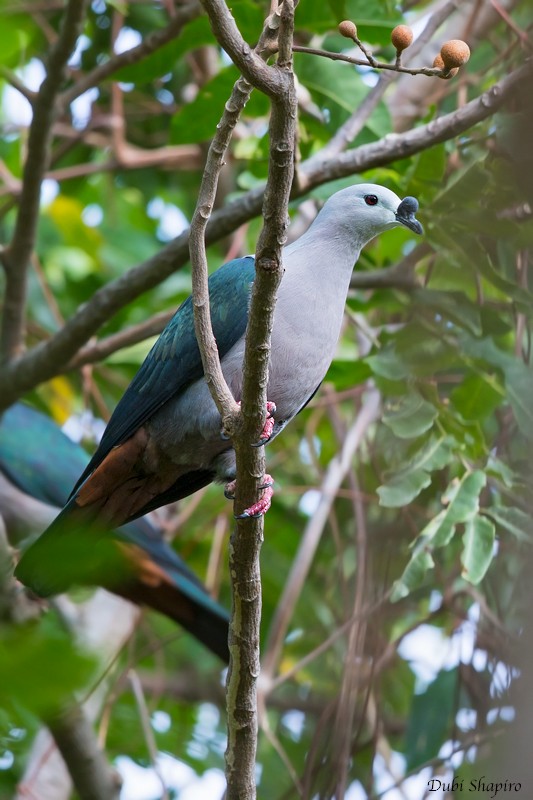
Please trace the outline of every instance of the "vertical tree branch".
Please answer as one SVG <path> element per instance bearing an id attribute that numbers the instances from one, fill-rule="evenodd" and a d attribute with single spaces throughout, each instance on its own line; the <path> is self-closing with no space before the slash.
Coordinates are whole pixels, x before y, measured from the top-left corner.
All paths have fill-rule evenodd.
<path id="1" fill-rule="evenodd" d="M 236 511 L 240 514 L 252 498 L 258 498 L 265 470 L 264 449 L 249 446 L 257 437 L 264 422 L 271 336 L 276 294 L 283 274 L 282 253 L 288 222 L 288 205 L 294 171 L 294 151 L 296 120 L 296 99 L 292 66 L 292 40 L 294 20 L 294 5 L 292 0 L 285 0 L 281 9 L 278 62 L 276 66 L 282 80 L 282 91 L 272 100 L 269 171 L 263 210 L 265 223 L 258 242 L 256 254 L 256 274 L 252 294 L 244 357 L 241 424 L 234 437 L 237 465 Z M 261 612 L 261 587 L 259 557 L 264 528 L 264 517 L 238 521 L 230 542 L 230 572 L 233 590 L 233 612 L 230 624 L 230 665 L 227 684 L 228 738 L 226 754 L 227 800 L 255 798 L 255 763 L 258 724 L 257 713 L 257 680 L 259 673 L 259 639 Z"/>
<path id="2" fill-rule="evenodd" d="M 218 176 L 233 127 L 247 97 L 247 86 L 244 78 L 237 83 L 209 152 L 207 167 L 191 228 L 190 247 L 193 270 L 193 300 L 196 331 L 207 381 L 225 425 L 232 433 L 237 459 L 237 483 L 236 510 L 241 511 L 259 496 L 265 469 L 264 452 L 250 446 L 257 439 L 265 419 L 266 391 L 275 296 L 282 274 L 281 254 L 288 222 L 287 208 L 293 179 L 296 102 L 292 66 L 292 40 L 294 20 L 294 0 L 285 0 L 280 12 L 275 12 L 267 21 L 261 41 L 253 52 L 244 42 L 226 5 L 220 0 L 202 0 L 216 37 L 242 71 L 245 79 L 272 97 L 269 174 L 264 201 L 265 223 L 256 252 L 256 277 L 253 288 L 245 353 L 241 415 L 237 415 L 234 400 L 223 377 L 210 319 L 205 248 L 205 228 L 211 212 Z M 255 761 L 258 728 L 256 683 L 259 672 L 259 633 L 261 602 L 259 555 L 263 534 L 263 519 L 238 521 L 230 546 L 230 568 L 233 590 L 233 613 L 230 628 L 230 665 L 227 684 L 228 744 L 226 754 L 227 800 L 255 798 Z M 276 29 L 279 16 L 279 63 L 269 69 L 257 54 L 268 55 L 268 32 Z"/>
<path id="3" fill-rule="evenodd" d="M 69 0 L 62 23 L 60 33 L 49 54 L 46 77 L 40 87 L 34 106 L 33 118 L 31 123 L 18 213 L 12 240 L 2 255 L 2 262 L 6 276 L 6 283 L 0 346 L 0 360 L 8 360 L 22 351 L 24 334 L 28 267 L 35 243 L 38 219 L 40 193 L 43 176 L 49 165 L 52 126 L 57 112 L 56 99 L 64 78 L 67 61 L 75 46 L 83 22 L 86 0 Z"/>

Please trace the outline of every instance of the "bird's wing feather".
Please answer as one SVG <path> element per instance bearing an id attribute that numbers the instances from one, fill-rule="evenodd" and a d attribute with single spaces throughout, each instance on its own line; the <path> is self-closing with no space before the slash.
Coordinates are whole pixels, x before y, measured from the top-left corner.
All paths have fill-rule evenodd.
<path id="1" fill-rule="evenodd" d="M 138 519 L 116 530 L 114 535 L 96 544 L 91 537 L 85 551 L 77 537 L 56 535 L 63 530 L 61 524 L 53 524 L 51 534 L 41 536 L 26 552 L 16 574 L 42 596 L 65 590 L 73 583 L 84 582 L 84 569 L 88 582 L 101 584 L 135 602 L 146 604 L 166 614 L 180 624 L 224 660 L 228 660 L 227 637 L 228 613 L 209 596 L 201 582 L 147 519 Z M 87 462 L 87 455 L 81 447 L 70 440 L 50 418 L 29 406 L 18 402 L 0 417 L 0 470 L 14 486 L 26 495 L 50 506 L 61 507 L 66 503 L 71 486 Z M 99 547 L 102 551 L 93 562 L 86 556 Z M 74 517 L 74 530 L 79 520 L 79 509 L 73 509 L 78 511 L 78 518 Z M 59 516 L 63 518 L 72 510 L 72 501 L 68 511 Z M 130 566 L 124 570 L 124 561 Z M 69 558 L 70 548 L 74 557 Z M 72 519 L 68 527 L 72 531 Z"/>
<path id="2" fill-rule="evenodd" d="M 127 390 L 118 404 L 109 422 L 99 447 L 84 471 L 73 490 L 72 495 L 104 459 L 112 448 L 122 443 L 135 433 L 164 404 L 181 393 L 185 388 L 202 376 L 203 370 L 200 353 L 195 335 L 192 302 L 190 296 L 180 307 L 153 347 Z M 209 278 L 212 324 L 221 360 L 245 333 L 248 316 L 250 287 L 253 281 L 255 273 L 253 257 L 246 257 L 227 262 Z"/>

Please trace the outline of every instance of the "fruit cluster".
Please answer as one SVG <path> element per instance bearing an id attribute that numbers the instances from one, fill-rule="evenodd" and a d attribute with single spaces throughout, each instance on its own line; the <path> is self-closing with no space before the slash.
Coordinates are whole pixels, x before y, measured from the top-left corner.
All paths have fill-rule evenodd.
<path id="1" fill-rule="evenodd" d="M 459 67 L 465 64 L 470 59 L 470 49 L 464 41 L 457 39 L 446 41 L 442 46 L 440 52 L 434 59 L 433 68 L 440 71 L 435 74 L 442 78 L 448 79 L 457 74 Z M 399 66 L 402 52 L 412 44 L 414 36 L 412 29 L 407 25 L 402 24 L 395 27 L 391 33 L 391 41 L 396 49 L 397 58 L 395 63 Z M 360 47 L 356 26 L 351 20 L 344 20 L 338 26 L 338 30 L 344 37 L 352 39 Z"/>

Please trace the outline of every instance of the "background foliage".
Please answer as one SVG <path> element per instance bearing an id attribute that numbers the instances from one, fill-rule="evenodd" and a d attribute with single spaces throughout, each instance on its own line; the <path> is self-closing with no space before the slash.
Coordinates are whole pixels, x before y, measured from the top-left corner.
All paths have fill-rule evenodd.
<path id="1" fill-rule="evenodd" d="M 432 776 L 498 774 L 493 745 L 515 716 L 509 694 L 516 667 L 516 637 L 522 625 L 522 564 L 529 545 L 533 375 L 530 364 L 531 160 L 525 86 L 503 110 L 445 144 L 429 142 L 420 153 L 321 186 L 292 205 L 294 236 L 315 211 L 314 203 L 355 180 L 374 182 L 419 199 L 426 237 L 420 245 L 404 230 L 391 231 L 367 248 L 358 265 L 367 283 L 354 279 L 338 354 L 320 394 L 267 452 L 277 485 L 262 554 L 265 711 L 258 758 L 259 794 L 264 798 L 331 797 L 344 785 L 350 798 L 400 797 L 387 787 L 398 784 L 408 797 L 422 797 Z M 28 348 L 46 340 L 99 289 L 159 252 L 193 214 L 205 150 L 238 73 L 217 46 L 205 17 L 195 14 L 177 38 L 99 81 L 65 108 L 54 124 L 52 164 L 44 185 L 37 241 L 29 279 Z M 167 620 L 147 613 L 111 666 L 99 729 L 110 759 L 128 758 L 146 767 L 168 752 L 200 775 L 223 766 L 225 705 L 217 660 Z M 458 108 L 519 66 L 531 50 L 527 1 L 510 3 L 466 2 L 450 14 L 414 63 L 429 66 L 444 39 L 465 38 L 472 46 L 472 60 L 453 81 L 397 75 L 347 148 L 379 141 L 392 132 L 421 125 Z M 0 794 L 13 797 L 29 756 L 43 704 L 54 704 L 63 689 L 87 688 L 97 681 L 103 665 L 76 649 L 53 613 L 23 624 L 11 615 L 2 625 L 0 669 Z M 5 4 L 0 32 L 2 111 L 0 231 L 5 244 L 12 238 L 27 143 L 29 107 L 17 84 L 36 90 L 43 74 L 41 63 L 56 35 L 63 11 L 60 4 L 35 2 Z M 129 345 L 75 371 L 64 364 L 55 378 L 34 388 L 25 398 L 61 423 L 84 414 L 84 440 L 90 451 L 98 420 L 107 418 L 154 340 L 140 332 Z M 372 72 L 298 53 L 294 65 L 300 85 L 299 156 L 303 161 L 321 152 L 341 126 L 351 119 L 377 79 Z M 298 43 L 350 52 L 350 43 L 335 32 L 343 17 L 355 20 L 361 37 L 385 60 L 395 58 L 388 34 L 397 22 L 413 22 L 418 32 L 438 5 L 431 2 L 300 2 L 296 14 Z M 179 552 L 225 604 L 229 603 L 225 550 L 232 511 L 216 486 L 158 515 Z M 115 53 L 134 47 L 170 23 L 173 3 L 93 1 L 69 69 L 67 91 Z M 268 102 L 255 91 L 237 128 L 218 198 L 220 207 L 266 179 Z M 176 307 L 191 291 L 186 267 L 122 307 L 97 334 L 101 340 Z M 212 269 L 232 256 L 253 252 L 261 221 L 252 219 L 209 249 Z M 269 9 L 262 2 L 235 0 L 231 7 L 243 36 L 253 44 Z M 364 441 L 344 466 L 340 456 L 361 410 L 366 408 Z M 379 391 L 380 415 L 368 410 Z M 296 595 L 279 600 L 288 582 Z M 141 798 L 164 796 L 147 788 Z M 294 572 L 309 557 L 309 571 Z M 316 521 L 325 502 L 324 525 Z M 78 608 L 87 592 L 73 596 Z M 335 484 L 333 502 L 325 489 Z"/>

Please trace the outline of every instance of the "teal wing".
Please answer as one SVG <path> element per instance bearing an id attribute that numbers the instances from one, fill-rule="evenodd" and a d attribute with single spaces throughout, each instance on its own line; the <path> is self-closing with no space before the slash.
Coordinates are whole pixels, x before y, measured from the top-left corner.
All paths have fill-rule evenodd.
<path id="1" fill-rule="evenodd" d="M 109 422 L 99 447 L 76 484 L 73 493 L 98 466 L 113 448 L 125 441 L 137 431 L 156 411 L 202 376 L 203 368 L 194 329 L 192 300 L 190 296 L 182 305 L 168 324 L 149 353 L 135 377 L 118 404 Z M 209 279 L 211 314 L 213 329 L 221 359 L 245 333 L 248 317 L 250 288 L 255 275 L 254 257 L 245 257 L 228 262 L 216 271 Z"/>

